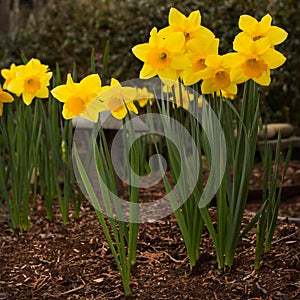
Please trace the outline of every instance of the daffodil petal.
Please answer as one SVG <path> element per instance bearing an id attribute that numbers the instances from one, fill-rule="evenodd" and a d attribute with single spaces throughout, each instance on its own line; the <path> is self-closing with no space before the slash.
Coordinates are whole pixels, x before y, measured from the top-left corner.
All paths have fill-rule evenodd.
<path id="1" fill-rule="evenodd" d="M 202 94 L 212 94 L 215 90 L 216 92 L 216 88 L 212 81 L 209 79 L 207 79 L 202 82 L 201 87 Z"/>
<path id="2" fill-rule="evenodd" d="M 260 20 L 262 21 L 258 22 L 258 31 L 264 33 L 268 31 L 271 26 L 272 18 L 270 15 L 271 14 L 267 14 Z"/>
<path id="3" fill-rule="evenodd" d="M 182 51 L 185 43 L 185 38 L 183 33 L 181 32 L 175 32 L 171 34 L 165 39 L 165 47 L 171 52 L 178 52 Z"/>
<path id="4" fill-rule="evenodd" d="M 153 68 L 150 64 L 146 63 L 145 62 L 141 70 L 140 71 L 140 78 L 143 79 L 148 79 L 157 75 L 157 70 Z"/>
<path id="5" fill-rule="evenodd" d="M 260 56 L 267 64 L 270 69 L 274 69 L 280 67 L 286 60 L 285 56 L 278 51 L 270 48 L 264 54 Z"/>
<path id="6" fill-rule="evenodd" d="M 238 68 L 232 68 L 230 74 L 230 78 L 231 82 L 233 82 L 237 84 L 245 82 L 249 79 L 244 73 L 243 69 L 236 67 Z"/>
<path id="7" fill-rule="evenodd" d="M 245 60 L 245 56 L 242 54 L 235 52 L 231 52 L 233 53 L 228 53 L 224 55 L 223 56 L 223 60 L 225 63 L 233 68 L 239 65 L 243 61 Z"/>
<path id="8" fill-rule="evenodd" d="M 171 64 L 170 63 L 171 68 L 178 70 L 187 68 L 187 67 L 191 66 L 191 62 L 186 56 L 182 54 L 183 55 L 175 55 L 172 57 Z"/>
<path id="9" fill-rule="evenodd" d="M 201 75 L 202 79 L 206 79 L 211 77 L 211 75 L 212 77 L 214 73 L 214 69 L 210 67 L 207 68 L 201 71 Z"/>
<path id="10" fill-rule="evenodd" d="M 122 90 L 123 96 L 126 103 L 130 101 L 136 100 L 135 99 L 137 95 L 136 89 L 131 87 L 123 87 Z"/>
<path id="11" fill-rule="evenodd" d="M 111 80 L 111 85 L 110 83 L 111 87 L 113 87 L 121 86 L 120 82 L 116 79 L 114 78 L 113 78 Z"/>
<path id="12" fill-rule="evenodd" d="M 2 77 L 6 79 L 10 77 L 10 72 L 12 72 L 8 69 L 2 69 L 1 72 Z"/>
<path id="13" fill-rule="evenodd" d="M 237 85 L 233 83 L 232 82 L 229 86 L 229 87 L 223 89 L 227 92 L 227 93 L 235 95 L 236 93 L 237 95 Z"/>
<path id="14" fill-rule="evenodd" d="M 159 46 L 162 41 L 162 37 L 158 34 L 157 29 L 155 26 L 151 31 L 150 33 L 149 44 L 153 45 L 154 46 Z"/>
<path id="15" fill-rule="evenodd" d="M 129 110 L 135 113 L 136 114 L 138 114 L 138 110 L 134 103 L 133 102 L 129 102 L 127 103 L 126 104 L 126 105 L 128 109 Z"/>
<path id="16" fill-rule="evenodd" d="M 170 34 L 174 32 L 174 28 L 172 26 L 169 26 L 165 27 L 161 29 L 160 29 L 158 33 L 160 37 L 165 38 L 169 36 Z"/>
<path id="17" fill-rule="evenodd" d="M 101 80 L 99 75 L 97 74 L 92 74 L 87 76 L 80 81 L 81 88 L 87 91 L 90 91 L 95 93 L 98 94 L 101 88 Z"/>
<path id="18" fill-rule="evenodd" d="M 288 33 L 283 29 L 276 26 L 271 26 L 267 33 L 271 40 L 273 45 L 277 45 L 281 43 L 287 39 Z"/>
<path id="19" fill-rule="evenodd" d="M 187 16 L 187 20 L 191 28 L 197 28 L 197 26 L 199 26 L 201 22 L 201 15 L 199 10 L 195 10 L 197 11 L 192 11 L 188 17 Z"/>
<path id="20" fill-rule="evenodd" d="M 62 114 L 65 120 L 66 119 L 71 119 L 75 117 L 76 117 L 78 116 L 68 110 L 66 107 L 66 105 L 63 106 Z"/>
<path id="21" fill-rule="evenodd" d="M 9 93 L 5 92 L 0 89 L 0 103 L 10 103 L 14 101 L 14 98 Z"/>
<path id="22" fill-rule="evenodd" d="M 258 78 L 253 78 L 254 81 L 259 84 L 263 86 L 269 86 L 271 82 L 270 71 L 268 70 L 264 72 L 261 74 L 263 75 Z"/>
<path id="23" fill-rule="evenodd" d="M 81 116 L 84 118 L 93 122 L 98 122 L 99 112 L 106 110 L 107 110 L 107 108 L 102 102 L 95 100 L 96 101 L 92 101 L 80 115 Z"/>
<path id="24" fill-rule="evenodd" d="M 238 25 L 240 29 L 246 32 L 250 32 L 257 26 L 258 22 L 256 19 L 251 16 L 247 15 L 241 15 L 239 19 Z"/>
<path id="25" fill-rule="evenodd" d="M 144 62 L 147 60 L 147 57 L 151 46 L 147 43 L 143 43 L 145 44 L 140 44 L 133 47 L 132 50 L 133 54 L 139 59 Z"/>
<path id="26" fill-rule="evenodd" d="M 179 76 L 176 70 L 175 70 L 171 68 L 166 68 L 166 69 L 159 71 L 158 70 L 158 75 L 162 80 L 162 78 L 165 79 L 170 79 L 168 80 L 176 81 L 177 80 Z"/>
<path id="27" fill-rule="evenodd" d="M 65 86 L 67 85 L 60 85 L 51 90 L 51 94 L 58 100 L 61 102 L 67 102 L 65 101 L 73 95 L 73 94 L 68 87 Z"/>
<path id="28" fill-rule="evenodd" d="M 256 48 L 256 52 L 259 56 L 260 55 L 264 53 L 269 49 L 271 48 L 272 44 L 271 45 L 271 40 L 267 37 L 259 39 L 257 42 L 254 43 L 254 44 Z"/>
<path id="29" fill-rule="evenodd" d="M 31 104 L 33 99 L 34 99 L 34 95 L 26 92 L 25 90 L 22 95 L 23 101 L 26 105 L 30 105 Z"/>
<path id="30" fill-rule="evenodd" d="M 169 12 L 168 20 L 170 25 L 173 26 L 178 26 L 178 27 L 183 25 L 186 19 L 186 16 L 180 12 L 180 11 L 173 7 L 172 6 Z"/>
<path id="31" fill-rule="evenodd" d="M 44 77 L 43 81 L 46 81 L 45 84 L 47 83 L 48 86 L 49 84 L 49 82 L 53 75 L 53 73 L 52 72 L 48 72 L 44 74 L 43 73 Z"/>
<path id="32" fill-rule="evenodd" d="M 253 42 L 252 38 L 250 36 L 243 32 L 240 32 L 235 38 L 233 44 L 233 49 L 238 52 L 249 54 L 250 53 L 249 46 L 254 43 Z"/>
<path id="33" fill-rule="evenodd" d="M 199 75 L 199 72 L 195 73 L 191 71 L 193 70 L 191 68 L 183 70 L 182 75 L 181 73 L 181 78 L 182 78 L 185 85 L 189 86 L 194 84 L 198 82 L 201 78 Z"/>
<path id="34" fill-rule="evenodd" d="M 35 96 L 39 98 L 48 98 L 49 94 L 49 91 L 47 87 L 46 86 L 42 86 L 36 93 Z"/>
<path id="35" fill-rule="evenodd" d="M 206 63 L 207 67 L 211 67 L 216 68 L 220 65 L 222 60 L 221 56 L 212 54 L 210 56 L 209 54 L 205 60 L 205 65 Z"/>
<path id="36" fill-rule="evenodd" d="M 116 110 L 111 112 L 114 117 L 121 120 L 121 119 L 125 119 L 124 118 L 127 114 L 127 110 L 125 106 L 123 105 L 123 106 L 119 108 L 121 109 Z"/>
<path id="37" fill-rule="evenodd" d="M 205 47 L 205 52 L 208 54 L 214 54 L 218 55 L 219 41 L 219 39 L 217 38 L 212 38 L 211 41 L 209 41 L 206 48 Z"/>
<path id="38" fill-rule="evenodd" d="M 19 96 L 22 93 L 23 89 L 23 81 L 16 79 L 14 79 L 10 81 L 7 87 L 7 90 Z"/>
<path id="39" fill-rule="evenodd" d="M 201 25 L 197 31 L 195 33 L 195 38 L 200 39 L 215 38 L 215 34 L 209 29 L 206 27 Z"/>

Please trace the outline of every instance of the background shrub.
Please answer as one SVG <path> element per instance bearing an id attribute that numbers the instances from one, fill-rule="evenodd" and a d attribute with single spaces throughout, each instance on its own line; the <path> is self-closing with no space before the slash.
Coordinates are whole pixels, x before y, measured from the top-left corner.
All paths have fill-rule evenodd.
<path id="1" fill-rule="evenodd" d="M 171 1 L 155 0 L 89 0 L 48 0 L 37 16 L 30 17 L 27 23 L 14 34 L 0 40 L 0 68 L 7 67 L 13 62 L 20 63 L 20 52 L 23 51 L 28 58 L 37 57 L 53 69 L 58 61 L 64 75 L 72 70 L 73 61 L 77 63 L 80 78 L 90 72 L 90 54 L 93 47 L 95 51 L 98 65 L 98 71 L 101 71 L 102 57 L 106 42 L 110 42 L 110 51 L 107 78 L 115 77 L 122 81 L 138 77 L 142 63 L 133 56 L 131 49 L 134 45 L 148 41 L 150 31 L 154 26 L 161 28 L 167 25 L 167 18 L 170 6 L 174 6 L 187 15 L 193 10 L 199 9 L 202 16 L 202 24 L 211 29 L 220 40 L 220 55 L 232 50 L 232 42 L 235 35 L 239 32 L 238 25 L 238 19 L 241 14 L 249 14 L 259 19 L 267 13 L 271 14 L 273 18 L 273 24 L 284 28 L 289 34 L 288 39 L 281 45 L 277 46 L 278 50 L 284 53 L 288 59 L 282 67 L 272 73 L 272 83 L 270 87 L 261 89 L 261 96 L 265 114 L 271 121 L 289 122 L 298 127 L 300 126 L 300 112 L 299 71 L 300 57 L 299 46 L 300 26 L 298 19 L 300 12 L 300 5 L 298 0 L 272 0 L 266 1 L 252 0 L 223 0 L 209 1 L 175 0 Z"/>

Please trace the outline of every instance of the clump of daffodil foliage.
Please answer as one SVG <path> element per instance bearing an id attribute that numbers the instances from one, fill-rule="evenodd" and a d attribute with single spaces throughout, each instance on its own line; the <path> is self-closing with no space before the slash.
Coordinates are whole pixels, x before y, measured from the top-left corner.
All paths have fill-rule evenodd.
<path id="1" fill-rule="evenodd" d="M 254 160 L 260 115 L 258 89 L 258 85 L 265 87 L 271 84 L 271 70 L 278 68 L 285 63 L 286 57 L 275 48 L 287 39 L 288 33 L 282 28 L 272 25 L 272 16 L 267 14 L 257 21 L 254 17 L 245 14 L 239 17 L 238 27 L 242 31 L 234 37 L 233 46 L 234 52 L 221 54 L 219 48 L 219 39 L 207 28 L 201 24 L 201 15 L 199 10 L 193 11 L 187 17 L 177 9 L 172 7 L 168 16 L 169 25 L 159 30 L 155 27 L 151 30 L 148 42 L 137 45 L 132 48 L 133 54 L 144 63 L 140 72 L 140 78 L 147 79 L 157 76 L 168 86 L 176 90 L 176 85 L 174 81 L 183 83 L 200 89 L 202 94 L 207 96 L 207 101 L 217 115 L 223 127 L 227 152 L 227 169 L 216 194 L 217 208 L 217 229 L 212 225 L 213 221 L 207 208 L 206 204 L 200 204 L 201 187 L 192 192 L 188 204 L 198 200 L 198 207 L 185 205 L 175 214 L 184 239 L 192 268 L 199 257 L 197 244 L 201 229 L 201 219 L 205 223 L 209 231 L 215 247 L 219 268 L 231 268 L 237 246 L 241 237 L 242 222 L 249 186 L 249 180 Z M 261 210 L 251 223 L 252 227 L 259 218 L 257 225 L 257 250 L 255 262 L 255 268 L 259 268 L 259 260 L 266 234 L 266 251 L 269 251 L 271 238 L 276 222 L 277 209 L 280 197 L 264 198 Z M 243 93 L 242 101 L 234 108 L 230 101 L 223 99 L 238 95 L 238 87 L 242 84 Z M 201 143 L 210 166 L 217 157 L 212 158 L 210 148 L 215 146 Z M 174 163 L 170 163 L 173 175 L 182 171 Z M 173 156 L 174 149 L 169 145 L 169 159 L 175 162 L 177 158 Z M 182 103 L 184 92 L 180 93 L 176 103 Z M 205 105 L 201 114 L 205 117 Z M 223 156 L 220 160 L 220 168 L 224 160 Z M 194 232 L 190 227 L 200 229 Z M 277 154 L 276 163 L 280 162 Z M 243 235 L 249 230 L 245 228 Z M 265 171 L 270 170 L 270 164 Z M 269 153 L 268 160 L 272 160 Z M 197 135 L 192 136 L 197 140 Z M 210 128 L 215 127 L 212 123 Z M 216 135 L 215 140 L 220 138 Z M 280 148 L 280 138 L 278 144 Z"/>
<path id="2" fill-rule="evenodd" d="M 30 215 L 35 204 L 38 186 L 46 207 L 47 218 L 52 221 L 53 213 L 53 201 L 58 200 L 60 205 L 63 222 L 67 224 L 69 216 L 69 198 L 74 204 L 74 214 L 79 218 L 80 202 L 80 196 L 75 189 L 75 182 L 72 170 L 72 162 L 69 155 L 72 143 L 72 124 L 62 120 L 60 103 L 52 98 L 49 89 L 52 84 L 56 85 L 59 81 L 58 71 L 54 80 L 53 74 L 48 65 L 42 64 L 38 58 L 32 58 L 28 62 L 24 56 L 24 64 L 18 64 L 12 63 L 8 69 L 4 68 L 0 71 L 4 81 L 0 89 L 0 128 L 1 136 L 0 149 L 1 157 L 7 158 L 0 163 L 0 183 L 1 205 L 3 200 L 9 216 L 8 221 L 12 230 L 30 231 Z M 72 106 L 75 111 L 80 109 L 80 100 L 77 106 Z M 98 94 L 98 89 L 93 95 L 91 92 L 91 98 Z M 63 111 L 67 119 L 68 115 Z M 64 187 L 60 188 L 62 183 Z M 64 172 L 61 170 L 69 170 Z"/>

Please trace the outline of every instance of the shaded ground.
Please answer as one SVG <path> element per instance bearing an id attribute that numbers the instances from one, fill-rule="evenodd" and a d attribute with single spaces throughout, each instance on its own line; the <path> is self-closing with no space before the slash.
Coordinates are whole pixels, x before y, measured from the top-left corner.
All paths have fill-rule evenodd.
<path id="1" fill-rule="evenodd" d="M 204 232 L 201 247 L 200 264 L 190 271 L 184 245 L 177 224 L 172 215 L 159 222 L 141 225 L 136 266 L 132 272 L 132 284 L 133 294 L 129 299 L 269 299 L 300 299 L 300 222 L 290 222 L 286 219 L 279 221 L 270 253 L 263 255 L 260 270 L 253 273 L 253 263 L 255 252 L 255 236 L 250 234 L 240 244 L 231 273 L 225 273 L 218 270 L 214 251 L 208 233 Z M 30 233 L 18 235 L 7 232 L 7 224 L 0 223 L 0 299 L 124 299 L 121 281 L 112 256 L 101 230 L 97 217 L 89 202 L 83 201 L 80 220 L 75 221 L 71 213 L 68 226 L 62 226 L 58 208 L 56 206 L 54 222 L 50 223 L 45 219 L 44 205 L 39 200 L 37 208 L 32 218 L 32 229 Z M 300 218 L 300 195 L 281 201 L 280 216 Z M 248 204 L 245 222 L 257 207 L 257 202 L 252 201 Z M 298 169 L 294 167 L 288 180 L 297 183 L 298 179 L 294 179 Z M 157 188 L 152 192 L 157 194 Z"/>

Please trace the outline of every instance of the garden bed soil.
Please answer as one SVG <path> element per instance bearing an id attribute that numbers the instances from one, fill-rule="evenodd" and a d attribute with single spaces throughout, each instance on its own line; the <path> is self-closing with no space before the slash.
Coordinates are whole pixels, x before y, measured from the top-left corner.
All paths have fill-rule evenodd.
<path id="1" fill-rule="evenodd" d="M 200 259 L 198 264 L 191 272 L 183 241 L 174 216 L 169 216 L 155 223 L 141 224 L 140 229 L 137 256 L 137 262 L 132 271 L 132 296 L 124 298 L 121 279 L 93 208 L 87 200 L 82 201 L 80 220 L 74 220 L 71 210 L 69 224 L 65 226 L 61 224 L 61 218 L 58 205 L 54 207 L 54 222 L 48 222 L 45 217 L 45 207 L 40 198 L 32 217 L 32 228 L 29 233 L 19 234 L 10 232 L 6 223 L 0 221 L 0 300 L 27 299 L 129 299 L 231 299 L 269 299 L 300 299 L 300 223 L 296 221 L 300 216 L 300 198 L 299 194 L 283 198 L 279 213 L 282 218 L 278 222 L 270 253 L 263 254 L 260 269 L 254 273 L 253 266 L 255 251 L 255 236 L 253 232 L 247 235 L 239 245 L 231 273 L 218 270 L 215 253 L 208 233 L 205 229 L 200 248 Z M 243 222 L 247 223 L 260 204 L 258 198 L 249 200 Z M 300 181 L 297 177 L 299 169 L 293 164 L 284 185 L 297 185 Z M 251 179 L 253 186 L 260 186 L 261 165 L 257 164 Z M 146 195 L 151 200 L 160 194 L 158 186 Z M 295 218 L 295 222 L 288 221 L 290 217 Z"/>

